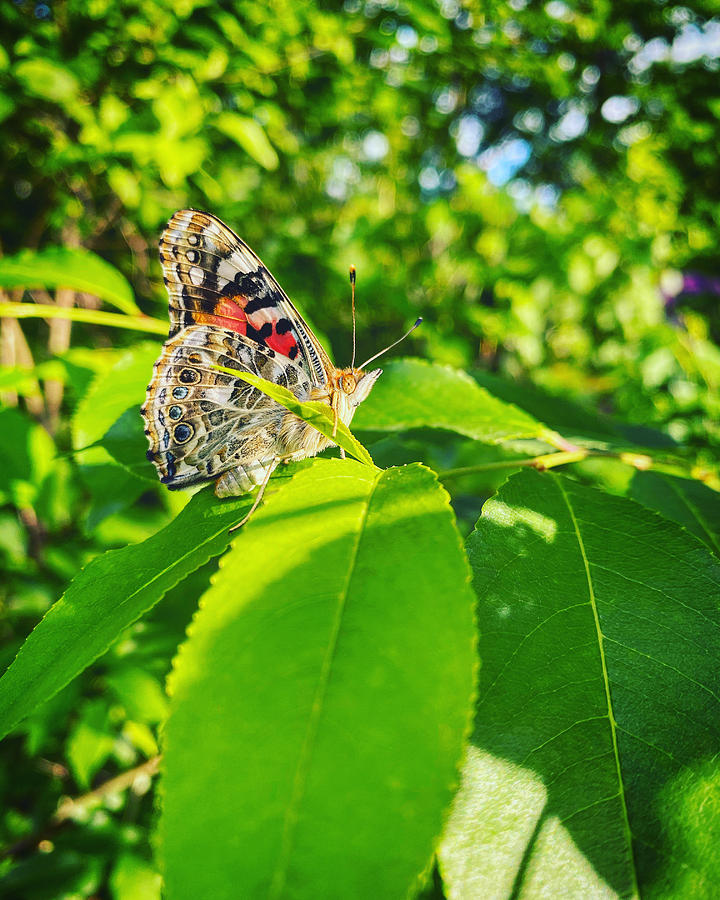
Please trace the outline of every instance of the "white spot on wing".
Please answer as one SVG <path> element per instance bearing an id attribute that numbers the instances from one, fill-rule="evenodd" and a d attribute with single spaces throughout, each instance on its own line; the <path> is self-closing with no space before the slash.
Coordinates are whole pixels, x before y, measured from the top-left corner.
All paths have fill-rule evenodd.
<path id="1" fill-rule="evenodd" d="M 197 266 L 191 266 L 188 271 L 188 275 L 193 285 L 197 286 L 201 285 L 204 279 L 204 274 L 203 269 Z"/>

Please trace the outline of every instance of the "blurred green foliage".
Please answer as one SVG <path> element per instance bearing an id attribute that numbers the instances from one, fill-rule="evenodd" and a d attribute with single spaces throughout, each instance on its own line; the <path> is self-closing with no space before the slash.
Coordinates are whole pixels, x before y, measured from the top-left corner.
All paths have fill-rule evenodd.
<path id="1" fill-rule="evenodd" d="M 0 248 L 4 257 L 28 250 L 48 252 L 58 261 L 90 249 L 125 275 L 143 312 L 164 319 L 166 302 L 156 250 L 158 235 L 172 212 L 187 205 L 209 210 L 227 221 L 260 255 L 332 347 L 337 363 L 349 361 L 351 328 L 347 265 L 357 264 L 359 354 L 371 355 L 421 314 L 426 323 L 411 339 L 415 355 L 469 369 L 496 396 L 518 402 L 545 422 L 614 440 L 629 434 L 623 421 L 652 427 L 631 439 L 641 445 L 683 443 L 688 461 L 712 472 L 720 439 L 720 335 L 718 251 L 720 244 L 720 26 L 717 3 L 639 3 L 422 0 L 345 0 L 344 4 L 243 0 L 66 0 L 59 2 L 9 1 L 0 6 Z M 131 404 L 159 347 L 133 332 L 74 323 L 70 331 L 38 320 L 4 321 L 2 331 L 0 533 L 3 577 L 0 656 L 8 664 L 23 639 L 80 568 L 101 551 L 144 539 L 167 523 L 187 499 L 161 490 L 104 438 Z M 86 814 L 83 828 L 56 827 L 51 821 L 58 801 L 155 755 L 164 706 L 163 682 L 170 659 L 214 567 L 211 562 L 126 633 L 96 665 L 22 723 L 3 748 L 1 844 L 16 849 L 3 863 L 7 897 L 109 896 L 122 899 L 159 896 L 147 836 L 152 816 L 152 797 L 138 789 Z M 455 438 L 410 434 L 381 440 L 372 453 L 379 463 L 422 457 L 441 468 L 478 463 L 478 445 Z M 475 497 L 503 480 L 497 472 L 453 498 L 466 531 L 479 511 Z M 71 302 L 92 308 L 99 302 L 77 285 Z M 610 482 L 614 475 L 585 468 L 580 477 Z M 62 285 L 55 296 L 31 290 L 37 302 L 62 302 Z M 7 281 L 4 300 L 29 298 Z"/>

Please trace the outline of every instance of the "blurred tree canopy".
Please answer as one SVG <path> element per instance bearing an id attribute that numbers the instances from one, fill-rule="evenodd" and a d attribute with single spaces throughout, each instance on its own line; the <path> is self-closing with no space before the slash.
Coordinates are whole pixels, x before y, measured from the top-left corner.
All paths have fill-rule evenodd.
<path id="1" fill-rule="evenodd" d="M 338 360 L 346 356 L 349 312 L 345 274 L 349 260 L 359 265 L 361 341 L 370 352 L 421 311 L 427 320 L 418 344 L 429 357 L 458 364 L 488 366 L 599 402 L 619 415 L 667 425 L 675 438 L 717 437 L 717 390 L 720 380 L 717 260 L 720 184 L 715 160 L 720 126 L 720 25 L 715 4 L 525 2 L 345 2 L 344 6 L 311 3 L 93 2 L 11 3 L 0 11 L 4 48 L 0 58 L 3 193 L 0 230 L 5 255 L 25 247 L 79 243 L 110 260 L 130 278 L 144 307 L 160 313 L 164 300 L 155 249 L 158 232 L 173 210 L 188 205 L 211 210 L 230 223 L 261 255 L 333 344 Z"/>

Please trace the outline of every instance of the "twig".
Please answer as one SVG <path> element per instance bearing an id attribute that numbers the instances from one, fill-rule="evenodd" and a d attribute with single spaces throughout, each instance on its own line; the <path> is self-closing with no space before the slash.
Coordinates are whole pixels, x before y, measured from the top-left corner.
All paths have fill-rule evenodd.
<path id="1" fill-rule="evenodd" d="M 12 367 L 16 366 L 31 371 L 35 365 L 33 356 L 19 322 L 8 318 L 2 318 L 1 327 L 0 363 L 5 366 Z M 25 402 L 28 410 L 31 414 L 39 419 L 43 419 L 45 411 L 43 396 L 38 382 L 32 378 L 31 384 L 34 390 L 25 396 Z M 16 406 L 18 399 L 16 392 L 5 392 L 1 399 L 8 405 Z M 9 299 L 5 291 L 0 288 L 0 305 L 14 305 Z M 22 295 L 22 290 L 12 292 L 13 297 L 19 299 Z"/>
<path id="2" fill-rule="evenodd" d="M 128 788 L 133 788 L 140 781 L 143 787 L 147 781 L 158 772 L 161 756 L 157 755 L 146 762 L 111 779 L 89 792 L 76 798 L 66 798 L 60 804 L 54 816 L 52 821 L 59 824 L 66 820 L 74 818 L 101 802 L 106 795 L 120 792 Z"/>
<path id="3" fill-rule="evenodd" d="M 438 473 L 438 478 L 445 479 L 459 477 L 489 471 L 521 467 L 531 467 L 542 471 L 557 466 L 581 461 L 591 455 L 592 451 L 586 448 L 578 448 L 573 451 L 564 451 L 548 454 L 543 454 L 531 457 L 501 460 L 442 471 Z"/>
<path id="4" fill-rule="evenodd" d="M 93 790 L 76 798 L 66 798 L 62 800 L 50 822 L 6 848 L 0 849 L 0 860 L 7 858 L 15 858 L 35 851 L 43 842 L 47 841 L 70 822 L 101 802 L 105 796 L 131 788 L 139 794 L 145 792 L 151 778 L 158 772 L 161 756 L 157 755 L 149 760 L 105 782 Z"/>

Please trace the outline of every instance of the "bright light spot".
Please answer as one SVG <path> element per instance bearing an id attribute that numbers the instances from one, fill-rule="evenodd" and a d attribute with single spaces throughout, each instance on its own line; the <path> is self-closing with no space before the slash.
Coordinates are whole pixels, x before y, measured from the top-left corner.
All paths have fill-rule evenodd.
<path id="1" fill-rule="evenodd" d="M 447 86 L 440 91 L 437 96 L 435 102 L 435 106 L 438 111 L 443 114 L 450 114 L 455 108 L 459 99 L 457 90 L 451 86 Z"/>
<path id="2" fill-rule="evenodd" d="M 535 134 L 540 133 L 543 129 L 545 123 L 545 119 L 541 110 L 536 107 L 531 107 L 517 114 L 512 123 L 520 130 Z"/>
<path id="3" fill-rule="evenodd" d="M 601 114 L 606 121 L 616 124 L 620 124 L 638 111 L 640 105 L 638 100 L 634 97 L 614 96 L 607 99 L 603 104 L 601 108 Z"/>
<path id="4" fill-rule="evenodd" d="M 393 46 L 390 50 L 390 58 L 392 62 L 400 64 L 406 63 L 409 57 L 409 53 L 407 49 L 401 46 Z"/>
<path id="5" fill-rule="evenodd" d="M 656 63 L 668 62 L 678 65 L 684 65 L 704 58 L 706 62 L 720 58 L 720 21 L 712 20 L 701 26 L 685 23 L 670 45 L 663 37 L 656 37 L 641 46 L 629 62 L 628 67 L 634 75 L 640 74 Z M 679 21 L 672 24 L 680 25 Z"/>
<path id="6" fill-rule="evenodd" d="M 411 49 L 418 45 L 418 35 L 414 28 L 408 25 L 402 25 L 397 29 L 396 36 L 396 42 L 406 49 Z"/>
<path id="7" fill-rule="evenodd" d="M 545 12 L 549 17 L 557 20 L 566 21 L 572 19 L 573 14 L 571 8 L 562 0 L 550 0 L 545 6 Z"/>
<path id="8" fill-rule="evenodd" d="M 588 125 L 588 117 L 583 107 L 574 103 L 554 126 L 550 130 L 550 137 L 554 140 L 563 142 L 575 139 L 586 132 Z"/>
<path id="9" fill-rule="evenodd" d="M 600 80 L 600 71 L 598 67 L 593 65 L 591 65 L 584 68 L 582 72 L 581 78 L 584 84 L 591 86 L 594 86 Z"/>
<path id="10" fill-rule="evenodd" d="M 557 532 L 557 523 L 551 518 L 529 508 L 512 507 L 499 500 L 488 501 L 483 511 L 493 522 L 504 527 L 514 527 L 518 525 L 525 525 L 548 543 L 553 541 Z"/>
<path id="11" fill-rule="evenodd" d="M 428 166 L 421 169 L 418 177 L 418 181 L 422 189 L 429 192 L 437 190 L 440 186 L 440 177 L 436 168 L 432 166 Z"/>
<path id="12" fill-rule="evenodd" d="M 404 135 L 411 138 L 417 137 L 420 131 L 420 124 L 418 119 L 413 116 L 405 116 L 401 122 L 401 130 Z"/>
<path id="13" fill-rule="evenodd" d="M 460 11 L 460 6 L 457 0 L 441 0 L 440 5 L 440 11 L 444 18 L 449 19 L 454 19 Z"/>
<path id="14" fill-rule="evenodd" d="M 492 183 L 499 186 L 507 183 L 515 174 L 530 158 L 531 150 L 530 144 L 522 138 L 514 138 L 492 147 L 483 152 L 478 159 L 479 166 L 486 171 L 489 179 Z"/>
<path id="15" fill-rule="evenodd" d="M 694 25 L 686 25 L 673 42 L 670 53 L 672 61 L 677 64 L 685 64 L 696 61 L 704 56 L 710 58 L 716 58 L 720 56 L 720 22 L 711 21 L 702 29 Z"/>
<path id="16" fill-rule="evenodd" d="M 474 156 L 478 151 L 484 136 L 484 128 L 479 118 L 473 115 L 465 115 L 460 118 L 457 128 L 457 133 L 455 137 L 456 145 L 459 154 L 466 157 Z"/>
<path id="17" fill-rule="evenodd" d="M 373 162 L 377 162 L 383 159 L 389 151 L 390 147 L 389 142 L 386 136 L 380 132 L 374 131 L 370 131 L 365 135 L 362 145 L 362 151 L 366 160 Z"/>
<path id="18" fill-rule="evenodd" d="M 651 130 L 649 123 L 643 121 L 632 125 L 627 126 L 621 129 L 617 135 L 618 141 L 626 146 L 630 146 L 638 141 L 643 140 L 650 136 Z"/>

